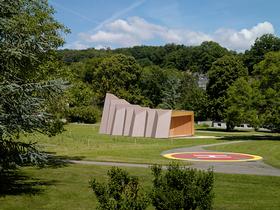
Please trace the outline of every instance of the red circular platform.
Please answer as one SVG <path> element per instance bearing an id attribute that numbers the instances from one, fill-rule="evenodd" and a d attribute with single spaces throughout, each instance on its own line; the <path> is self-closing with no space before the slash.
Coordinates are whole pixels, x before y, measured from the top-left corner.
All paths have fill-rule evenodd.
<path id="1" fill-rule="evenodd" d="M 172 159 L 186 160 L 191 161 L 199 161 L 218 162 L 234 162 L 249 161 L 253 161 L 262 159 L 262 157 L 254 155 L 240 153 L 220 152 L 182 152 L 180 153 L 175 153 L 165 154 L 164 157 Z"/>

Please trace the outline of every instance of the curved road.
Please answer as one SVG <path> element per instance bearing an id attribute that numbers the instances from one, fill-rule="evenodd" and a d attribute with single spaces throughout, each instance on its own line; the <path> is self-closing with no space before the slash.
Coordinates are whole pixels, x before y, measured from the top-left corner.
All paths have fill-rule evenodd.
<path id="1" fill-rule="evenodd" d="M 257 161 L 235 162 L 225 163 L 227 162 L 200 162 L 196 161 L 191 163 L 193 164 L 187 167 L 189 167 L 198 169 L 203 170 L 208 170 L 209 168 L 213 168 L 214 172 L 222 173 L 237 174 L 265 175 L 270 176 L 280 176 L 280 169 L 278 169 L 266 164 L 261 160 Z M 229 144 L 240 143 L 245 141 L 230 141 L 232 142 L 227 142 L 212 144 L 195 146 L 191 147 L 174 149 L 165 151 L 160 154 L 162 155 L 170 153 L 185 152 L 201 152 L 210 151 L 215 152 L 211 150 L 206 150 L 203 148 L 220 145 Z M 71 163 L 82 164 L 98 165 L 107 166 L 134 167 L 142 167 L 147 168 L 152 165 L 146 164 L 123 163 L 117 162 L 109 162 L 93 161 L 89 161 L 67 160 Z"/>

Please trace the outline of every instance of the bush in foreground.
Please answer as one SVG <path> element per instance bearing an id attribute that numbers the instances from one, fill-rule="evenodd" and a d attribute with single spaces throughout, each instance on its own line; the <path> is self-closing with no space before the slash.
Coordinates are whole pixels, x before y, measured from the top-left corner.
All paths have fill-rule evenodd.
<path id="1" fill-rule="evenodd" d="M 152 172 L 154 176 L 152 191 L 149 193 L 149 197 L 145 194 L 140 192 L 140 186 L 137 178 L 129 175 L 126 171 L 115 167 L 108 171 L 109 180 L 107 184 L 98 183 L 94 178 L 90 183 L 90 184 L 99 202 L 99 209 L 106 210 L 116 209 L 117 210 L 145 210 L 151 202 L 157 210 L 196 210 L 194 209 L 208 210 L 212 209 L 213 193 L 212 191 L 214 179 L 213 170 L 208 170 L 207 172 L 189 168 L 181 167 L 177 164 L 173 163 L 168 166 L 166 173 L 162 173 L 162 167 L 158 165 L 154 165 L 152 168 Z"/>
<path id="2" fill-rule="evenodd" d="M 146 209 L 150 202 L 148 196 L 145 194 L 140 192 L 140 186 L 137 177 L 130 176 L 126 171 L 115 167 L 113 167 L 107 174 L 109 178 L 108 184 L 98 183 L 94 178 L 90 183 L 91 186 L 99 202 L 99 209 L 106 210 L 110 210 L 114 209 L 121 210 L 142 210 Z"/>
<path id="3" fill-rule="evenodd" d="M 209 170 L 208 172 L 200 171 L 193 169 L 181 167 L 177 164 L 173 163 L 168 166 L 167 170 L 164 174 L 161 166 L 156 165 L 152 167 L 152 171 L 154 176 L 153 184 L 152 201 L 153 204 L 157 210 L 172 210 L 177 209 L 188 210 L 201 209 L 205 210 L 212 209 L 213 191 L 212 193 L 214 179 L 213 172 Z"/>

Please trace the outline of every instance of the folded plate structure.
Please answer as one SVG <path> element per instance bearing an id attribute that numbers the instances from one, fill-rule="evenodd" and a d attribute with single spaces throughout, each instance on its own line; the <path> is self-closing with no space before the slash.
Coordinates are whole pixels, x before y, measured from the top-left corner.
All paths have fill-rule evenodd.
<path id="1" fill-rule="evenodd" d="M 120 99 L 113 94 L 107 93 L 106 96 L 103 110 L 100 128 L 99 133 L 103 134 L 118 135 L 138 137 L 142 137 L 165 138 L 173 137 L 190 136 L 194 135 L 194 115 L 193 111 L 183 111 L 173 110 L 157 109 L 153 109 L 146 107 L 142 107 L 138 105 L 133 105 L 129 103 L 123 99 Z"/>

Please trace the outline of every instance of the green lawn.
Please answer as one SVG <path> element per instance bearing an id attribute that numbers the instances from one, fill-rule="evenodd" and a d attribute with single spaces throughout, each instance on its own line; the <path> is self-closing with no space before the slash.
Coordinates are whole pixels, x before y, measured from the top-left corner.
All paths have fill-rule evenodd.
<path id="1" fill-rule="evenodd" d="M 18 181 L 17 184 L 21 184 L 19 188 L 14 187 L 12 191 L 4 196 L 0 196 L 0 210 L 28 210 L 32 209 L 59 210 L 79 210 L 96 209 L 97 202 L 93 193 L 89 187 L 88 182 L 92 176 L 103 182 L 106 178 L 106 173 L 109 167 L 81 165 L 71 165 L 67 167 L 38 169 L 32 168 L 25 168 L 21 171 L 25 174 L 27 179 L 22 181 Z M 280 205 L 280 177 L 253 176 L 245 175 L 235 175 L 215 174 L 215 190 L 214 209 L 241 210 L 262 210 L 266 209 L 273 210 L 278 210 Z M 130 173 L 139 177 L 142 184 L 145 190 L 149 190 L 151 186 L 152 177 L 149 169 L 135 168 L 126 168 Z M 149 209 L 153 209 L 151 206 Z"/>
<path id="2" fill-rule="evenodd" d="M 160 156 L 160 152 L 173 148 L 188 147 L 203 144 L 219 143 L 224 141 L 239 140 L 267 139 L 267 140 L 249 141 L 244 143 L 219 146 L 208 148 L 211 149 L 225 151 L 242 152 L 254 154 L 263 156 L 266 162 L 277 167 L 280 167 L 280 146 L 279 135 L 273 134 L 250 131 L 239 132 L 232 132 L 228 133 L 221 130 L 210 131 L 206 129 L 197 130 L 195 135 L 212 136 L 220 137 L 216 139 L 211 138 L 207 139 L 164 139 L 138 138 L 104 135 L 98 134 L 99 125 L 70 124 L 65 126 L 66 131 L 54 137 L 49 138 L 49 137 L 38 134 L 26 137 L 26 141 L 37 141 L 42 148 L 42 149 L 60 156 L 65 156 L 67 158 L 102 161 L 131 162 L 136 163 L 158 163 L 165 164 L 170 161 Z M 274 138 L 274 140 L 270 140 L 268 139 Z"/>
<path id="3" fill-rule="evenodd" d="M 211 138 L 207 139 L 164 139 L 138 138 L 104 135 L 98 134 L 99 125 L 70 124 L 65 127 L 66 131 L 54 137 L 50 138 L 39 134 L 28 136 L 25 141 L 36 141 L 45 150 L 60 156 L 67 156 L 67 158 L 102 161 L 130 162 L 137 163 L 160 163 L 165 164 L 169 162 L 169 160 L 159 156 L 162 151 L 174 148 L 187 147 L 203 144 L 219 143 L 219 142 L 235 140 L 252 140 L 258 138 L 269 140 L 260 140 L 252 142 L 219 146 L 210 149 L 225 151 L 241 152 L 250 153 L 263 156 L 266 162 L 280 168 L 280 141 L 277 141 L 277 137 L 279 140 L 279 135 L 251 131 L 237 132 L 232 132 L 228 133 L 220 130 L 216 131 L 209 131 L 206 129 L 196 131 L 196 135 L 213 136 L 221 137 L 216 139 Z M 273 141 L 268 139 L 275 138 Z"/>
<path id="4" fill-rule="evenodd" d="M 229 132 L 225 129 L 219 128 L 214 128 L 204 127 L 200 125 L 196 125 L 195 128 L 195 134 L 198 135 L 216 136 L 220 137 L 218 136 L 266 136 L 264 135 L 271 136 L 279 136 L 279 134 L 275 133 L 266 132 L 262 131 L 246 130 L 234 130 Z"/>
<path id="5" fill-rule="evenodd" d="M 222 131 L 214 131 L 200 130 L 196 132 L 196 135 L 212 136 L 218 136 L 223 138 L 215 139 L 211 138 L 207 139 L 155 139 L 123 137 L 116 137 L 98 134 L 98 125 L 92 125 L 70 124 L 65 127 L 67 131 L 57 136 L 51 138 L 37 134 L 25 137 L 27 141 L 36 141 L 44 150 L 69 158 L 105 161 L 115 161 L 145 163 L 160 163 L 165 164 L 170 161 L 159 156 L 161 152 L 172 148 L 187 147 L 202 144 L 208 144 L 236 140 L 255 140 L 242 143 L 218 146 L 209 148 L 212 149 L 226 151 L 242 152 L 260 155 L 264 157 L 266 162 L 280 168 L 280 146 L 279 135 L 275 134 L 267 134 L 256 132 L 238 132 L 226 133 Z M 57 168 L 47 168 L 39 169 L 26 167 L 20 170 L 25 176 L 17 177 L 16 182 L 10 187 L 8 191 L 0 194 L 0 209 L 22 210 L 37 209 L 56 209 L 61 210 L 65 209 L 69 210 L 74 209 L 96 209 L 97 202 L 88 184 L 89 179 L 93 176 L 103 182 L 106 178 L 106 173 L 109 167 L 102 166 L 80 165 L 68 165 L 68 166 Z M 279 209 L 280 203 L 280 177 L 241 175 L 215 174 L 215 192 L 214 209 L 247 210 Z M 150 190 L 152 177 L 149 169 L 135 168 L 126 168 L 130 173 L 139 177 L 141 182 L 146 190 Z"/>
<path id="6" fill-rule="evenodd" d="M 208 144 L 222 142 L 222 139 L 161 139 L 143 138 L 121 137 L 123 136 L 115 137 L 108 135 L 102 135 L 98 134 L 99 125 L 68 124 L 70 125 L 65 126 L 66 131 L 59 135 L 50 138 L 39 134 L 30 136 L 25 140 L 28 141 L 30 140 L 35 141 L 44 148 L 43 149 L 49 152 L 53 152 L 57 155 L 66 156 L 70 156 L 67 158 L 80 158 L 88 160 L 107 161 L 132 162 L 137 163 L 167 163 L 170 161 L 160 156 L 161 152 L 172 148 L 187 147 L 202 144 Z"/>

